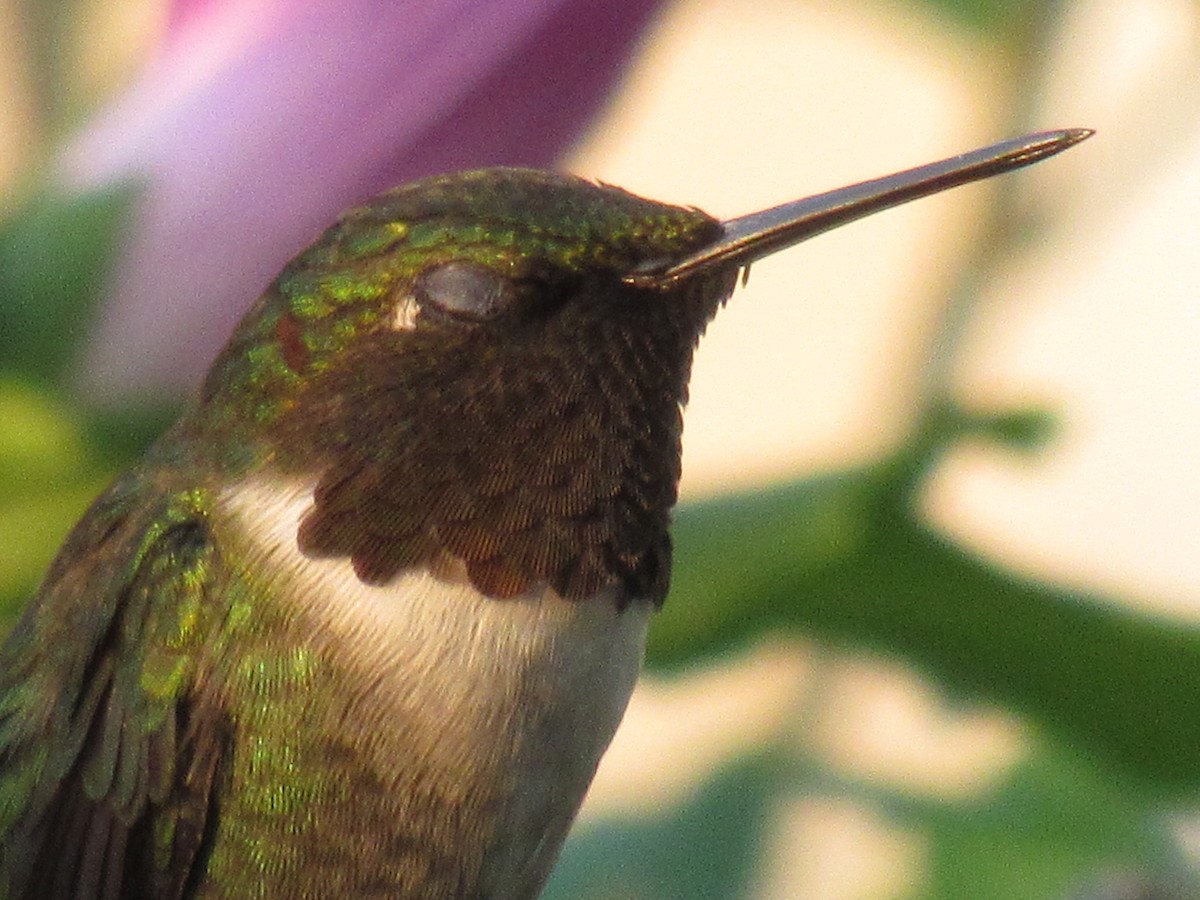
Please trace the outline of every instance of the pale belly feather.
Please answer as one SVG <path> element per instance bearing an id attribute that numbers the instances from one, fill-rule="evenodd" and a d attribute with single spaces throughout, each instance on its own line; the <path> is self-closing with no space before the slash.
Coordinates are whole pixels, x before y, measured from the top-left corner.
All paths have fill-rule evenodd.
<path id="1" fill-rule="evenodd" d="M 459 836 L 444 833 L 464 810 L 427 811 L 431 822 L 403 822 L 410 843 L 427 826 L 444 843 L 477 841 L 485 846 L 462 848 L 475 897 L 535 897 L 556 856 L 562 839 L 624 711 L 641 662 L 651 604 L 636 601 L 619 608 L 612 595 L 568 602 L 547 589 L 504 601 L 483 597 L 463 579 L 413 570 L 380 587 L 361 583 L 347 559 L 307 559 L 295 546 L 299 520 L 311 505 L 312 485 L 263 479 L 240 483 L 222 494 L 214 521 L 214 533 L 255 571 L 269 573 L 253 590 L 279 600 L 292 635 L 318 662 L 314 679 L 336 672 L 337 686 L 315 684 L 313 691 L 329 709 L 308 709 L 303 727 L 334 728 L 353 753 L 353 763 L 398 795 L 393 799 L 399 818 L 409 808 L 403 792 L 416 790 L 463 802 L 467 819 Z"/>

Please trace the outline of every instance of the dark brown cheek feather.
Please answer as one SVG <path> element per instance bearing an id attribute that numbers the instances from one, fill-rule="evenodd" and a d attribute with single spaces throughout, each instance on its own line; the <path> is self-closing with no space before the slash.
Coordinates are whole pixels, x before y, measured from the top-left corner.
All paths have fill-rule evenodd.
<path id="1" fill-rule="evenodd" d="M 630 297 L 626 307 L 605 298 L 582 299 L 523 334 L 468 327 L 455 333 L 387 332 L 363 337 L 314 389 L 304 407 L 343 410 L 344 416 L 326 429 L 328 464 L 297 537 L 301 551 L 316 557 L 350 557 L 361 580 L 381 585 L 412 566 L 425 565 L 444 572 L 447 558 L 460 561 L 474 587 L 491 597 L 508 598 L 545 584 L 569 599 L 581 600 L 614 586 L 622 603 L 633 597 L 661 603 L 669 585 L 671 547 L 668 528 L 679 475 L 681 416 L 695 335 L 703 328 L 670 297 Z"/>

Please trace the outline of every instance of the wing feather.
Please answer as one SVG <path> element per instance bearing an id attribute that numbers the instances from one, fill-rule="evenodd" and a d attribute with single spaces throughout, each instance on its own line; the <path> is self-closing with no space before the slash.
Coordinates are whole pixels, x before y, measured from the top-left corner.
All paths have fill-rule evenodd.
<path id="1" fill-rule="evenodd" d="M 194 681 L 197 659 L 220 613 L 218 553 L 210 538 L 203 502 L 194 492 L 172 494 L 130 477 L 103 494 L 71 534 L 36 598 L 0 650 L 0 897 L 76 900 L 143 896 L 182 897 L 194 876 L 213 818 L 215 777 L 227 743 L 223 717 Z"/>

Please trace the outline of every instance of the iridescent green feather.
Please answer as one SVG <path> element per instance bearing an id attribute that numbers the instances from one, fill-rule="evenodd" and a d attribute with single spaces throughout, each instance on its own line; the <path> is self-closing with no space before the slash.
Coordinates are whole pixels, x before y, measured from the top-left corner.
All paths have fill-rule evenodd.
<path id="1" fill-rule="evenodd" d="M 135 847 L 155 807 L 160 834 L 177 831 L 164 818 L 197 815 L 180 807 L 172 795 L 179 792 L 186 730 L 193 754 L 199 742 L 212 739 L 196 730 L 197 711 L 183 715 L 183 704 L 203 706 L 190 696 L 198 651 L 222 613 L 212 602 L 216 559 L 206 531 L 206 499 L 201 493 L 160 494 L 150 479 L 125 478 L 100 498 L 73 532 L 38 595 L 0 653 L 0 880 L 8 897 L 115 896 L 129 877 L 180 887 L 185 874 L 170 867 L 193 860 L 200 833 L 174 834 L 171 845 Z M 134 862 L 147 867 L 140 872 L 126 871 Z M 187 839 L 193 846 L 181 848 L 174 838 Z M 206 803 L 202 795 L 188 801 Z"/>

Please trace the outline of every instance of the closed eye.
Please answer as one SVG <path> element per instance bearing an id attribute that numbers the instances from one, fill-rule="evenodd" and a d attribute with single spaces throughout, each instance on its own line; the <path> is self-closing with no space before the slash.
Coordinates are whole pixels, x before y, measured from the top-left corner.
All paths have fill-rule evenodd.
<path id="1" fill-rule="evenodd" d="M 511 306 L 520 292 L 511 280 L 478 263 L 460 260 L 439 264 L 426 269 L 417 277 L 413 291 L 416 302 L 422 310 L 433 309 L 455 319 L 474 321 L 484 321 L 495 318 Z"/>

